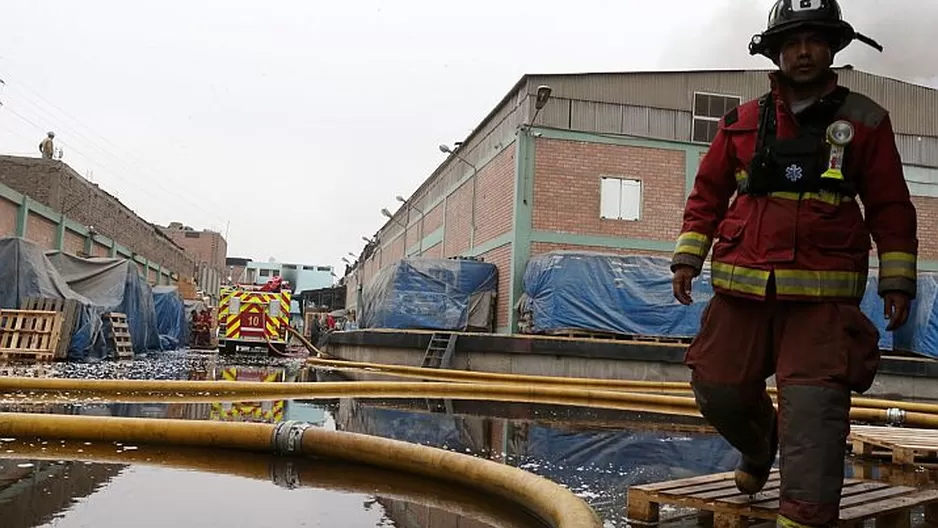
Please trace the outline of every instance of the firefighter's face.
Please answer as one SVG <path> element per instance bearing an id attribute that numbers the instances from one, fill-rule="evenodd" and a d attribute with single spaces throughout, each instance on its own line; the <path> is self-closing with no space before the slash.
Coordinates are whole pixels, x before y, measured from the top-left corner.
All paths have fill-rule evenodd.
<path id="1" fill-rule="evenodd" d="M 808 84 L 816 82 L 823 78 L 832 63 L 832 56 L 830 44 L 826 37 L 821 33 L 816 31 L 805 31 L 790 35 L 781 42 L 779 65 L 782 72 L 795 83 Z"/>

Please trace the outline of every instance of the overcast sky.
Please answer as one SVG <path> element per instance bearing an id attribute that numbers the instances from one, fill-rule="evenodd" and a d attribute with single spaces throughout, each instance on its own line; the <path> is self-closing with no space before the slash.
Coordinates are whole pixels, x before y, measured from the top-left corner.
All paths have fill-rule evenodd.
<path id="1" fill-rule="evenodd" d="M 770 62 L 747 55 L 748 38 L 763 27 L 771 0 L 625 0 L 432 2 L 428 0 L 346 0 L 341 2 L 212 0 L 145 2 L 89 0 L 4 0 L 0 26 L 0 153 L 36 156 L 38 141 L 52 129 L 68 164 L 116 196 L 148 221 L 164 225 L 172 221 L 227 232 L 230 256 L 341 266 L 341 256 L 362 249 L 361 236 L 372 236 L 385 221 L 380 208 L 396 209 L 395 194 L 409 195 L 445 158 L 436 146 L 462 140 L 524 74 L 718 67 L 770 67 Z M 887 49 L 882 56 L 857 42 L 837 60 L 864 70 L 938 86 L 938 59 L 933 52 L 938 3 L 933 0 L 844 0 L 845 14 L 858 30 L 879 40 Z"/>

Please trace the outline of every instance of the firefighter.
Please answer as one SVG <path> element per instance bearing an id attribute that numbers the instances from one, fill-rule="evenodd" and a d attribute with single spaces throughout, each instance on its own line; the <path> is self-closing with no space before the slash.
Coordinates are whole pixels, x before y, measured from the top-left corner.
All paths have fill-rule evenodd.
<path id="1" fill-rule="evenodd" d="M 43 159 L 53 159 L 54 153 L 54 140 L 55 134 L 51 131 L 47 132 L 47 137 L 42 140 L 39 145 L 39 149 Z"/>
<path id="2" fill-rule="evenodd" d="M 711 280 L 715 294 L 703 311 L 700 331 L 686 352 L 685 363 L 691 370 L 692 386 L 700 412 L 741 455 L 734 477 L 742 493 L 753 494 L 763 489 L 778 454 L 781 474 L 778 527 L 825 527 L 837 521 L 842 488 L 851 391 L 862 393 L 871 387 L 879 362 L 878 330 L 858 307 L 866 288 L 872 237 L 879 253 L 878 293 L 883 299 L 888 332 L 904 324 L 916 293 L 917 239 L 916 217 L 887 111 L 865 96 L 840 86 L 832 65 L 834 55 L 856 39 L 882 50 L 876 42 L 859 34 L 843 19 L 837 0 L 778 0 L 771 10 L 766 31 L 752 38 L 750 53 L 764 55 L 779 67 L 769 75 L 771 89 L 766 95 L 737 107 L 722 118 L 715 138 L 702 161 L 690 194 L 672 262 L 674 296 L 683 304 L 691 304 L 691 282 L 700 272 L 712 245 Z M 765 381 L 774 373 L 778 390 L 778 413 L 766 392 Z"/>

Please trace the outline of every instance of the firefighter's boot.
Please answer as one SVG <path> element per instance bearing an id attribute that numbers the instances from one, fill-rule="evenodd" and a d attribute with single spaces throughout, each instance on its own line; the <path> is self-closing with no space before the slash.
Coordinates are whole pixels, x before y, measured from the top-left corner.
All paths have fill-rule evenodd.
<path id="1" fill-rule="evenodd" d="M 698 382 L 694 381 L 692 386 L 700 412 L 715 429 L 735 448 L 741 453 L 742 458 L 735 471 L 735 480 L 737 487 L 742 493 L 754 494 L 762 490 L 768 479 L 775 461 L 778 448 L 777 415 L 771 400 L 763 388 L 755 391 L 750 388 L 745 388 Z"/>
<path id="2" fill-rule="evenodd" d="M 763 489 L 769 477 L 776 458 L 778 447 L 778 439 L 777 416 L 773 407 L 768 425 L 769 431 L 767 440 L 768 444 L 768 449 L 762 452 L 763 458 L 755 459 L 744 453 L 735 471 L 735 483 L 740 492 L 751 495 L 757 493 Z M 765 453 L 768 453 L 767 459 Z"/>

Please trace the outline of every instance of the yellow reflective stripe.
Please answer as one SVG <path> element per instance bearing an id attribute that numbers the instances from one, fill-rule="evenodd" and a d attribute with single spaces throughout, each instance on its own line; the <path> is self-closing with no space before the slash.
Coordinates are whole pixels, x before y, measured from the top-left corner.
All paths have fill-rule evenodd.
<path id="1" fill-rule="evenodd" d="M 711 239 L 703 234 L 692 232 L 685 232 L 678 237 L 675 253 L 685 253 L 694 255 L 701 258 L 705 258 L 710 249 Z"/>
<path id="2" fill-rule="evenodd" d="M 713 262 L 711 268 L 711 279 L 713 286 L 732 291 L 736 291 L 756 295 L 765 295 L 768 281 L 770 275 L 769 271 L 753 269 L 717 262 Z"/>
<path id="3" fill-rule="evenodd" d="M 881 255 L 879 273 L 880 278 L 895 277 L 901 277 L 913 280 L 917 280 L 917 257 L 913 254 L 902 252 L 888 252 Z"/>
<path id="4" fill-rule="evenodd" d="M 781 295 L 791 295 L 815 297 L 862 297 L 865 291 L 867 279 L 865 274 L 856 272 L 777 269 L 775 272 L 777 293 Z"/>
<path id="5" fill-rule="evenodd" d="M 794 201 L 807 200 L 813 200 L 818 201 L 832 205 L 837 205 L 841 203 L 847 203 L 854 200 L 848 196 L 842 196 L 836 193 L 832 193 L 827 191 L 823 191 L 819 193 L 810 193 L 782 192 L 777 192 L 769 193 L 770 197 Z"/>
<path id="6" fill-rule="evenodd" d="M 783 528 L 812 528 L 802 524 L 787 518 L 787 517 L 780 515 L 777 518 L 777 526 Z"/>

